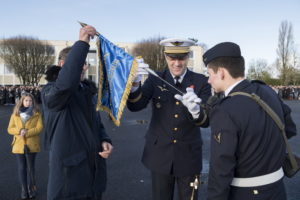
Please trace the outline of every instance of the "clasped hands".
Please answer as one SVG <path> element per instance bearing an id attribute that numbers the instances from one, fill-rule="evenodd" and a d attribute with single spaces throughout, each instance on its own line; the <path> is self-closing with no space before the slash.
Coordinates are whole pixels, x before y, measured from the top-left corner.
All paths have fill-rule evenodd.
<path id="1" fill-rule="evenodd" d="M 176 94 L 174 97 L 176 99 L 182 102 L 183 105 L 187 107 L 188 111 L 192 114 L 193 118 L 196 119 L 199 117 L 200 113 L 200 104 L 202 100 L 196 95 L 193 88 L 188 87 L 186 90 L 187 92 L 183 95 Z"/>
<path id="2" fill-rule="evenodd" d="M 19 135 L 23 137 L 24 137 L 27 132 L 27 130 L 22 128 L 20 131 L 20 134 Z"/>

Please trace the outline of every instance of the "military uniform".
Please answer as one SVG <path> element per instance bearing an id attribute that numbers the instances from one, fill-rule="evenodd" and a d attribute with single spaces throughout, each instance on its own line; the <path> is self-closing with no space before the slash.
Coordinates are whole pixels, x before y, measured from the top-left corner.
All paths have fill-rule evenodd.
<path id="1" fill-rule="evenodd" d="M 279 129 L 271 117 L 253 100 L 248 97 L 242 96 L 227 96 L 218 103 L 212 110 L 210 116 L 210 121 L 212 129 L 211 146 L 211 154 L 209 178 L 208 189 L 208 199 L 214 200 L 263 199 L 281 200 L 286 199 L 285 189 L 282 180 L 283 175 L 280 171 L 285 155 L 285 144 Z M 296 127 L 290 116 L 291 111 L 288 106 L 283 103 L 272 89 L 261 82 L 251 82 L 244 80 L 233 88 L 229 94 L 238 91 L 257 94 L 263 100 L 271 107 L 285 124 L 286 131 L 288 138 L 296 134 Z M 263 184 L 264 180 L 263 176 L 270 174 L 275 172 L 281 174 L 277 181 L 267 184 Z M 257 177 L 259 181 L 253 184 L 253 182 L 245 185 L 236 184 L 236 178 L 252 178 Z"/>
<path id="2" fill-rule="evenodd" d="M 174 95 L 179 93 L 176 90 L 166 84 L 155 76 L 150 75 L 143 85 L 136 91 L 130 94 L 127 104 L 130 111 L 139 111 L 146 107 L 151 100 L 152 102 L 152 116 L 150 125 L 146 135 L 146 140 L 142 160 L 144 165 L 153 172 L 158 174 L 176 177 L 193 177 L 200 174 L 202 167 L 202 141 L 199 127 L 208 127 L 208 119 L 204 109 L 200 109 L 200 114 L 198 118 L 194 119 L 185 106 L 179 101 L 174 98 Z M 178 89 L 184 92 L 187 87 L 193 87 L 196 94 L 201 98 L 204 104 L 211 94 L 211 88 L 207 81 L 207 77 L 187 70 L 187 71 Z M 174 79 L 168 69 L 158 75 L 176 87 Z M 191 191 L 189 183 L 186 186 L 186 190 Z M 173 191 L 162 191 L 166 193 L 170 193 Z M 185 198 L 190 199 L 191 195 Z"/>
<path id="3" fill-rule="evenodd" d="M 240 47 L 236 44 L 231 42 L 224 42 L 217 45 L 207 51 L 203 56 L 204 63 L 208 66 L 209 82 L 217 92 L 224 92 L 225 97 L 216 103 L 211 109 L 209 114 L 211 130 L 211 150 L 210 165 L 208 187 L 208 200 L 249 200 L 258 199 L 286 200 L 286 193 L 282 179 L 284 175 L 282 167 L 285 158 L 286 146 L 280 129 L 272 118 L 255 100 L 250 97 L 237 94 L 239 92 L 257 95 L 274 111 L 285 125 L 285 129 L 288 139 L 296 134 L 296 127 L 290 116 L 291 111 L 289 107 L 283 103 L 272 88 L 259 81 L 249 81 L 244 79 L 244 59 L 241 55 Z"/>

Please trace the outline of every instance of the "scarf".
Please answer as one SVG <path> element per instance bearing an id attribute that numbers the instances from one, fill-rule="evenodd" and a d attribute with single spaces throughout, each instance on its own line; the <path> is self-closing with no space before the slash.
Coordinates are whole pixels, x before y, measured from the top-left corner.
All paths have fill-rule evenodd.
<path id="1" fill-rule="evenodd" d="M 29 107 L 21 107 L 19 111 L 20 111 L 20 116 L 23 123 L 26 123 L 29 118 L 33 115 L 33 107 L 31 106 Z"/>

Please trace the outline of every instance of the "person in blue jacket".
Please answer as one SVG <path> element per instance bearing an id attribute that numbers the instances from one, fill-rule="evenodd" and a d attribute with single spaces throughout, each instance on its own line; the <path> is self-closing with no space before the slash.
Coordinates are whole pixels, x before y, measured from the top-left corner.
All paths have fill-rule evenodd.
<path id="1" fill-rule="evenodd" d="M 84 73 L 88 66 L 84 65 L 89 49 L 89 44 L 90 38 L 94 37 L 96 33 L 95 27 L 87 26 L 80 29 L 79 40 L 71 48 L 67 48 L 61 51 L 59 55 L 59 66 L 61 66 L 61 70 L 55 67 L 50 70 L 47 75 L 49 81 L 42 91 L 42 103 L 44 115 L 45 133 L 45 143 L 49 150 L 49 176 L 47 194 L 47 200 L 69 199 L 76 200 L 82 199 L 97 200 L 101 199 L 101 194 L 105 190 L 106 180 L 106 167 L 105 160 L 111 153 L 113 148 L 110 139 L 106 134 L 98 112 L 95 110 L 95 99 L 96 89 L 95 84 L 83 80 Z"/>

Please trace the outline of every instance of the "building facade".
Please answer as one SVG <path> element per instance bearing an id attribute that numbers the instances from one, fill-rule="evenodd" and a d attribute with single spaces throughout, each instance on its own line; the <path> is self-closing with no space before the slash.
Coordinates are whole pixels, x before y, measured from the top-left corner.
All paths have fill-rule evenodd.
<path id="1" fill-rule="evenodd" d="M 99 61 L 98 57 L 97 52 L 96 42 L 90 42 L 90 49 L 87 58 L 87 63 L 89 64 L 89 68 L 86 75 L 88 79 L 92 80 L 98 83 L 98 65 Z M 191 49 L 190 60 L 189 58 L 188 68 L 193 71 L 199 73 L 205 73 L 205 68 L 202 60 L 203 50 L 200 46 L 192 46 Z M 7 67 L 0 57 L 0 85 L 20 85 L 21 83 L 18 77 L 14 73 L 14 72 Z M 50 45 L 54 46 L 55 50 L 55 62 L 52 64 L 57 64 L 58 60 L 58 55 L 60 51 L 66 47 L 74 45 L 74 41 L 63 41 L 53 40 L 51 41 L 47 41 Z M 116 43 L 116 45 L 122 48 L 127 52 L 131 52 L 135 45 L 135 43 Z M 42 85 L 46 84 L 46 80 L 42 77 L 39 84 Z"/>

